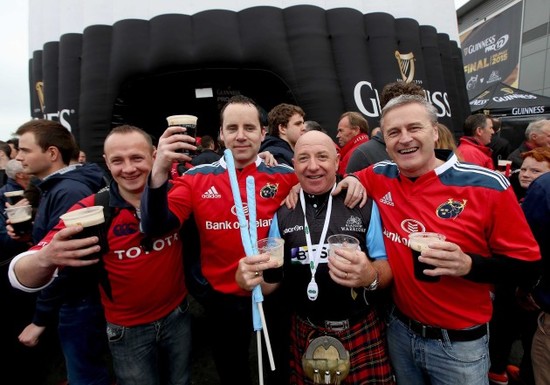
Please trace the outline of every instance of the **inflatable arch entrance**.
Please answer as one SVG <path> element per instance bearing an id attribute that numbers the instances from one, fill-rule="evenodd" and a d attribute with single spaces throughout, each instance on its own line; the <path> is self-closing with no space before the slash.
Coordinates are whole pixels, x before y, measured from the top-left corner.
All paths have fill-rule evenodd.
<path id="1" fill-rule="evenodd" d="M 379 92 L 386 83 L 397 81 L 416 82 L 426 89 L 429 100 L 436 106 L 440 120 L 460 136 L 462 123 L 470 111 L 464 78 L 461 53 L 456 42 L 449 39 L 449 35 L 409 18 L 397 18 L 385 12 L 364 13 L 352 8 L 325 9 L 310 5 L 296 5 L 284 9 L 270 6 L 257 6 L 238 11 L 224 10 L 208 10 L 191 15 L 179 14 L 163 14 L 148 19 L 122 19 L 111 25 L 90 25 L 80 33 L 65 33 L 56 41 L 47 42 L 41 50 L 34 51 L 30 63 L 31 108 L 33 117 L 57 119 L 71 129 L 92 161 L 101 161 L 103 140 L 113 126 L 125 123 L 137 125 L 158 138 L 166 127 L 166 115 L 191 112 L 199 117 L 198 134 L 216 135 L 219 125 L 218 109 L 231 95 L 239 93 L 252 97 L 267 111 L 278 103 L 287 102 L 299 105 L 305 110 L 307 119 L 317 120 L 335 137 L 338 117 L 343 111 L 354 110 L 362 112 L 373 127 L 379 125 Z"/>

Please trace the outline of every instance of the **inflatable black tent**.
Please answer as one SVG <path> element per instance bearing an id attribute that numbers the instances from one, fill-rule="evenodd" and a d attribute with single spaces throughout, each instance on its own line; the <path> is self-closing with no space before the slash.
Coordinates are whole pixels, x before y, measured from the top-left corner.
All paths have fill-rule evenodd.
<path id="1" fill-rule="evenodd" d="M 208 10 L 191 15 L 179 14 L 163 14 L 147 20 L 135 19 L 120 20 L 112 25 L 90 25 L 81 34 L 69 33 L 35 51 L 30 61 L 31 108 L 33 117 L 55 118 L 71 129 L 92 161 L 101 161 L 103 139 L 113 126 L 125 123 L 137 125 L 158 138 L 166 126 L 165 117 L 172 114 L 191 113 L 198 116 L 198 135 L 216 135 L 219 125 L 218 110 L 232 94 L 244 94 L 253 98 L 267 111 L 280 102 L 298 104 L 305 110 L 307 119 L 317 120 L 334 136 L 339 115 L 346 110 L 361 111 L 373 126 L 377 126 L 380 112 L 379 93 L 385 84 L 396 81 L 416 82 L 426 89 L 428 98 L 438 110 L 439 120 L 460 136 L 463 119 L 470 113 L 460 49 L 448 36 L 408 18 L 396 18 L 386 13 L 364 13 L 350 8 L 325 9 L 308 5 L 297 5 L 283 9 L 269 6 L 252 7 L 240 11 Z"/>

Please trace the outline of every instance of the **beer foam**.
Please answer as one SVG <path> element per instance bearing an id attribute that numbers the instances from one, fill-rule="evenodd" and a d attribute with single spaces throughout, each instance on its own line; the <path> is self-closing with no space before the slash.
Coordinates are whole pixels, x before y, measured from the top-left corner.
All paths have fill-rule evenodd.
<path id="1" fill-rule="evenodd" d="M 192 115 L 173 115 L 166 118 L 169 126 L 177 126 L 194 125 L 196 126 L 198 118 L 196 116 Z"/>
<path id="2" fill-rule="evenodd" d="M 16 190 L 18 191 L 13 191 L 5 192 L 4 195 L 6 197 L 23 196 L 24 194 L 24 190 Z"/>
<path id="3" fill-rule="evenodd" d="M 27 221 L 31 219 L 31 214 L 26 212 L 19 212 L 9 218 L 11 223 L 14 224 L 23 222 Z"/>
<path id="4" fill-rule="evenodd" d="M 428 244 L 439 241 L 445 241 L 445 236 L 435 233 L 410 233 L 409 236 L 409 247 L 414 250 L 420 252 L 428 248 Z"/>
<path id="5" fill-rule="evenodd" d="M 103 206 L 91 206 L 71 211 L 60 216 L 60 219 L 62 219 L 66 226 L 75 226 L 80 225 L 84 227 L 88 227 L 104 223 L 104 217 Z"/>

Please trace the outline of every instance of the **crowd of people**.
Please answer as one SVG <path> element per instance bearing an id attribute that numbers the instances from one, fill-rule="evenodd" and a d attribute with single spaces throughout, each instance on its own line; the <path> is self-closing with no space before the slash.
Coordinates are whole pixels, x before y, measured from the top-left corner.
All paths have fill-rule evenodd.
<path id="1" fill-rule="evenodd" d="M 253 384 L 249 351 L 254 333 L 255 291 L 263 293 L 263 312 L 270 338 L 257 353 L 264 362 L 263 380 L 268 384 L 391 384 L 550 385 L 550 281 L 548 232 L 550 228 L 550 120 L 535 120 L 527 126 L 525 140 L 516 151 L 499 136 L 500 120 L 478 113 L 466 118 L 459 141 L 439 120 L 420 85 L 395 81 L 382 89 L 380 126 L 372 129 L 365 118 L 355 110 L 342 113 L 334 138 L 298 106 L 282 102 L 265 115 L 255 101 L 242 95 L 231 97 L 220 112 L 219 137 L 202 136 L 199 141 L 180 126 L 169 126 L 156 143 L 143 129 L 130 125 L 115 126 L 105 139 L 103 153 L 106 170 L 87 160 L 71 133 L 59 123 L 40 119 L 25 123 L 15 131 L 17 138 L 0 144 L 0 168 L 2 172 L 0 233 L 4 308 L 13 316 L 5 318 L 0 341 L 12 351 L 4 375 L 13 384 L 47 384 L 48 372 L 63 359 L 69 385 L 187 385 L 201 381 L 191 377 L 193 326 L 189 303 L 191 295 L 205 311 L 209 345 L 221 384 Z M 273 270 L 281 267 L 269 253 L 259 253 L 253 241 L 269 237 L 284 239 L 282 274 L 273 280 Z M 93 223 L 91 237 L 85 219 L 71 226 L 61 214 L 90 215 L 97 205 L 103 219 Z M 333 248 L 327 239 L 342 234 L 357 240 L 358 246 Z M 23 232 L 14 213 L 31 206 L 30 231 Z M 510 358 L 513 343 L 522 341 L 522 361 L 516 368 Z M 419 246 L 408 236 L 422 233 L 430 238 Z M 238 217 L 243 213 L 253 220 L 244 228 Z M 275 371 L 268 369 L 273 358 Z"/>

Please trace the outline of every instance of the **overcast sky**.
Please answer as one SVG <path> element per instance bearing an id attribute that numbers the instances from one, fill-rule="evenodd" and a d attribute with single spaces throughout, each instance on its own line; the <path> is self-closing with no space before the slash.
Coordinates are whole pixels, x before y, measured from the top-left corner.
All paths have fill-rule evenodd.
<path id="1" fill-rule="evenodd" d="M 18 126 L 30 119 L 30 111 L 28 75 L 28 61 L 30 57 L 28 39 L 28 0 L 0 0 L 0 8 L 3 12 L 2 23 L 0 23 L 0 45 L 2 54 L 0 58 L 0 140 L 7 140 Z M 457 9 L 469 0 L 455 0 Z"/>

